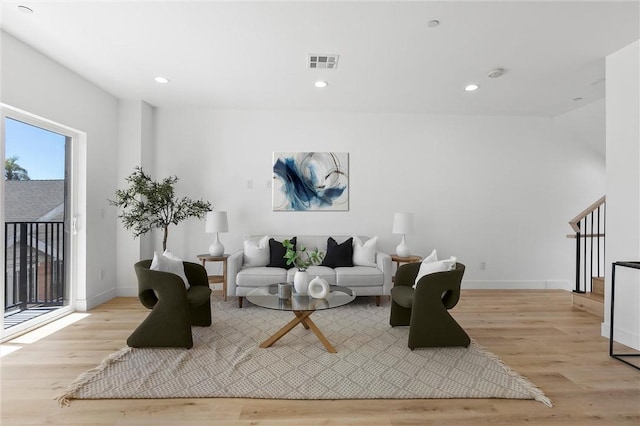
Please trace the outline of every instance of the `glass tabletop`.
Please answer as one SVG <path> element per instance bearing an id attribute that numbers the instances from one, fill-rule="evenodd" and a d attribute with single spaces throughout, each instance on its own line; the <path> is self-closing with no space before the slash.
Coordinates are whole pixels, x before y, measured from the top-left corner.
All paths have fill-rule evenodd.
<path id="1" fill-rule="evenodd" d="M 331 285 L 329 294 L 323 299 L 317 299 L 307 295 L 300 295 L 296 293 L 294 288 L 292 288 L 292 297 L 285 299 L 280 299 L 278 295 L 278 284 L 273 284 L 268 286 L 256 288 L 252 290 L 245 296 L 247 300 L 255 305 L 265 308 L 286 311 L 314 311 L 334 308 L 345 305 L 354 300 L 356 296 L 351 289 L 344 287 Z"/>

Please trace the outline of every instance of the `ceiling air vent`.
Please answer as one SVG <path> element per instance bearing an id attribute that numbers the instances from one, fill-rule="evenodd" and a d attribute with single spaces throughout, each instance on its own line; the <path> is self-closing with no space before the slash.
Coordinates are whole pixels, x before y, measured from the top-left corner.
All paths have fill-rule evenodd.
<path id="1" fill-rule="evenodd" d="M 315 54 L 308 54 L 308 68 L 313 69 L 333 69 L 337 68 L 339 55 Z"/>

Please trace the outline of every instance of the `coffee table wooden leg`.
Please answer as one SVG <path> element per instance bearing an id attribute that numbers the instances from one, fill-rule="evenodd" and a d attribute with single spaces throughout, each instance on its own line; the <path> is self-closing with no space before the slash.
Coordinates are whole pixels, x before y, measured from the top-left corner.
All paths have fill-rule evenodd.
<path id="1" fill-rule="evenodd" d="M 309 317 L 315 311 L 294 311 L 296 317 L 279 330 L 273 335 L 259 345 L 260 348 L 267 348 L 271 346 L 292 330 L 296 325 L 301 324 L 307 329 L 311 330 L 325 347 L 328 352 L 333 353 L 337 353 L 337 351 L 324 335 L 313 321 Z"/>
<path id="2" fill-rule="evenodd" d="M 306 316 L 304 311 L 294 311 L 294 315 L 295 314 L 297 318 L 301 319 L 301 323 L 304 327 L 305 329 L 309 329 L 309 327 L 304 319 L 310 316 L 311 312 L 309 312 Z M 304 318 L 302 318 L 303 316 L 304 314 Z"/>
<path id="3" fill-rule="evenodd" d="M 310 328 L 317 337 L 324 345 L 328 352 L 333 353 L 337 353 L 336 349 L 332 345 L 316 325 L 309 317 L 302 320 L 303 324 L 309 326 L 306 328 Z"/>
<path id="4" fill-rule="evenodd" d="M 279 330 L 273 335 L 259 345 L 260 348 L 266 348 L 271 346 L 294 328 L 297 324 L 303 323 L 307 318 L 313 311 L 308 311 L 304 312 L 298 311 L 294 311 L 296 317 Z M 309 328 L 306 325 L 305 328 Z"/>

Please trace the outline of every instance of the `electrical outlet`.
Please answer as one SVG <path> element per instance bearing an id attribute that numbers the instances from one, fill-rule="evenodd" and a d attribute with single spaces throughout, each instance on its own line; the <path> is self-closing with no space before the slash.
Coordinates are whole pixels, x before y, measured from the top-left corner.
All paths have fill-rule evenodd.
<path id="1" fill-rule="evenodd" d="M 482 261 L 479 266 L 480 268 L 480 270 L 486 270 L 486 262 Z"/>
<path id="2" fill-rule="evenodd" d="M 246 183 L 247 187 L 247 189 L 253 189 L 253 181 L 252 179 L 248 179 Z"/>
<path id="3" fill-rule="evenodd" d="M 271 189 L 272 187 L 272 179 L 268 179 L 267 181 L 266 179 L 266 189 Z"/>

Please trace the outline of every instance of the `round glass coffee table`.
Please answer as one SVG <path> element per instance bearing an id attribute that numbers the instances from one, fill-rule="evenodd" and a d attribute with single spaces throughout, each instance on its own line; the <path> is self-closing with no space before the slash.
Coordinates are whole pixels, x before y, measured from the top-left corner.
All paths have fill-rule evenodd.
<path id="1" fill-rule="evenodd" d="M 330 286 L 330 292 L 325 299 L 315 299 L 307 295 L 299 295 L 293 290 L 292 297 L 285 299 L 281 299 L 278 295 L 278 284 L 274 284 L 269 286 L 257 288 L 252 290 L 246 295 L 246 299 L 254 305 L 265 308 L 283 311 L 292 311 L 296 317 L 284 326 L 273 335 L 259 345 L 263 349 L 271 346 L 294 328 L 297 324 L 302 324 L 305 329 L 310 329 L 324 345 L 328 352 L 333 353 L 338 353 L 310 317 L 313 312 L 343 306 L 353 301 L 356 297 L 353 291 L 349 288 L 337 286 Z"/>

